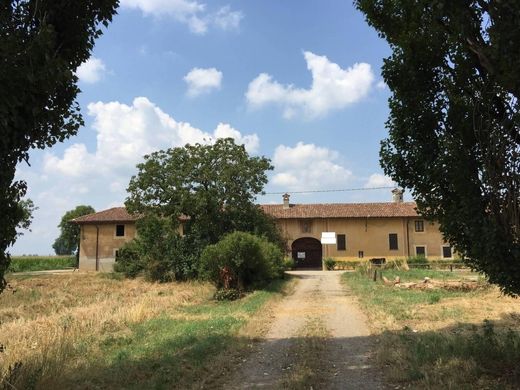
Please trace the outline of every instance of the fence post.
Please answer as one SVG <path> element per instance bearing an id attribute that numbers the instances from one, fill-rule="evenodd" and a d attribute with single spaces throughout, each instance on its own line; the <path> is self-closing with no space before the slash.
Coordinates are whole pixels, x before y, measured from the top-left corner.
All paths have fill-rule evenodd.
<path id="1" fill-rule="evenodd" d="M 453 264 L 450 264 L 450 272 L 453 272 Z"/>
<path id="2" fill-rule="evenodd" d="M 377 269 L 374 269 L 373 281 L 376 282 L 377 280 Z"/>

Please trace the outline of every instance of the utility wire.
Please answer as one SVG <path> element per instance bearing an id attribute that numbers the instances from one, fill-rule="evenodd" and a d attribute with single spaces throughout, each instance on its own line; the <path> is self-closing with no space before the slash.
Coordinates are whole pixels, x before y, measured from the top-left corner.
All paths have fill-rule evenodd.
<path id="1" fill-rule="evenodd" d="M 286 193 L 293 194 L 317 193 L 340 192 L 363 191 L 370 190 L 391 189 L 396 188 L 393 186 L 383 186 L 379 187 L 356 188 L 338 189 L 315 190 L 293 191 L 270 192 L 263 193 L 265 195 L 282 195 Z"/>

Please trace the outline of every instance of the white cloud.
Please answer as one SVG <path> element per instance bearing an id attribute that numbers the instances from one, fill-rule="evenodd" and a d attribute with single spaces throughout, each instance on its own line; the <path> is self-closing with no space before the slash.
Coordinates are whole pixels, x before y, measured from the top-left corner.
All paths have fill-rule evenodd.
<path id="1" fill-rule="evenodd" d="M 299 142 L 293 147 L 281 145 L 276 148 L 273 159 L 273 164 L 275 168 L 272 183 L 287 190 L 331 189 L 335 189 L 346 184 L 352 176 L 352 172 L 347 169 L 338 163 L 340 157 L 337 152 L 324 147 L 320 147 L 313 144 L 306 144 Z"/>
<path id="2" fill-rule="evenodd" d="M 221 7 L 214 17 L 214 24 L 223 30 L 235 30 L 239 28 L 240 23 L 244 16 L 242 12 L 238 11 L 231 11 L 230 6 Z"/>
<path id="3" fill-rule="evenodd" d="M 184 81 L 188 84 L 188 90 L 187 92 L 188 96 L 195 97 L 209 92 L 214 89 L 219 89 L 221 85 L 222 79 L 222 73 L 215 68 L 194 68 L 184 77 Z"/>
<path id="4" fill-rule="evenodd" d="M 283 85 L 274 80 L 270 74 L 262 73 L 250 82 L 245 96 L 251 108 L 258 108 L 268 104 L 276 104 L 282 107 L 284 111 L 284 117 L 289 118 L 293 117 L 297 112 L 301 112 L 310 118 L 326 115 L 329 111 L 342 109 L 363 99 L 368 93 L 374 81 L 374 75 L 370 65 L 366 63 L 357 63 L 347 69 L 343 69 L 337 64 L 332 62 L 325 56 L 320 56 L 308 51 L 303 53 L 312 76 L 312 84 L 309 89 L 297 88 L 292 85 Z"/>
<path id="5" fill-rule="evenodd" d="M 391 178 L 385 175 L 377 173 L 375 173 L 371 175 L 367 181 L 364 186 L 365 188 L 384 187 L 391 187 L 396 185 L 392 180 Z"/>
<path id="6" fill-rule="evenodd" d="M 75 144 L 66 149 L 62 158 L 48 152 L 44 158 L 44 169 L 46 173 L 56 173 L 67 177 L 84 178 L 90 175 L 107 177 L 112 182 L 121 182 L 121 176 L 128 178 L 144 155 L 159 149 L 197 143 L 209 143 L 218 138 L 229 137 L 234 138 L 237 143 L 244 144 L 248 152 L 256 152 L 260 143 L 257 134 L 243 135 L 228 124 L 220 123 L 212 133 L 208 133 L 192 126 L 186 122 L 179 122 L 164 112 L 145 97 L 134 98 L 133 104 L 129 106 L 116 101 L 107 103 L 100 102 L 88 104 L 88 114 L 94 117 L 93 127 L 97 132 L 97 146 L 95 152 L 90 153 L 84 144 Z M 107 186 L 113 191 L 115 186 Z"/>
<path id="7" fill-rule="evenodd" d="M 88 105 L 88 113 L 93 119 L 92 129 L 96 132 L 96 146 L 75 143 L 69 146 L 61 153 L 46 151 L 42 153 L 42 164 L 34 160 L 30 170 L 21 163 L 17 170 L 17 179 L 27 180 L 29 190 L 28 195 L 40 209 L 35 214 L 32 230 L 21 237 L 11 251 L 16 254 L 31 252 L 45 254 L 52 253 L 51 245 L 58 234 L 57 226 L 61 217 L 64 213 L 80 204 L 92 205 L 96 210 L 102 210 L 115 205 L 121 205 L 127 195 L 125 190 L 132 174 L 137 173 L 136 164 L 142 161 L 143 155 L 157 150 L 196 142 L 208 144 L 221 137 L 233 137 L 237 143 L 244 144 L 248 152 L 256 152 L 259 147 L 259 137 L 255 134 L 244 134 L 227 123 L 218 123 L 214 130 L 206 132 L 187 123 L 178 121 L 166 113 L 145 97 L 138 97 L 129 105 L 118 102 L 96 102 Z"/>
<path id="8" fill-rule="evenodd" d="M 222 7 L 215 13 L 208 12 L 206 4 L 191 0 L 121 0 L 121 6 L 123 7 L 141 10 L 145 15 L 150 15 L 159 18 L 167 16 L 187 25 L 192 33 L 201 35 L 206 34 L 210 26 L 214 26 L 223 30 L 229 30 L 238 29 L 243 16 L 242 12 L 238 11 L 232 11 L 229 6 Z"/>
<path id="9" fill-rule="evenodd" d="M 106 67 L 102 60 L 98 58 L 94 57 L 90 57 L 87 61 L 81 64 L 77 69 L 76 74 L 80 81 L 86 83 L 93 84 L 99 82 L 104 76 L 106 72 Z"/>
<path id="10" fill-rule="evenodd" d="M 387 89 L 387 84 L 383 81 L 385 80 L 379 80 L 381 81 L 377 82 L 376 87 L 377 88 L 382 90 Z"/>

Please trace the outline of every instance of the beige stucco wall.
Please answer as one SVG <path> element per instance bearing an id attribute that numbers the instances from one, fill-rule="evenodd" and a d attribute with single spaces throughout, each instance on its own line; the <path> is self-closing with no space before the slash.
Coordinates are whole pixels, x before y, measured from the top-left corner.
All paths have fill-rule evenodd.
<path id="1" fill-rule="evenodd" d="M 134 223 L 124 223 L 125 227 L 125 235 L 122 237 L 116 237 L 116 224 L 87 224 L 81 225 L 80 244 L 80 251 L 79 268 L 83 270 L 96 270 L 96 252 L 97 230 L 96 226 L 99 227 L 98 249 L 99 267 L 99 271 L 109 272 L 113 270 L 113 265 L 115 261 L 115 251 L 119 249 L 123 244 L 130 241 L 135 238 L 136 230 Z"/>
<path id="2" fill-rule="evenodd" d="M 321 232 L 333 232 L 346 235 L 346 250 L 337 250 L 337 245 L 323 245 L 323 257 L 332 257 L 337 260 L 352 261 L 359 261 L 358 252 L 363 250 L 365 259 L 382 257 L 389 259 L 406 257 L 415 255 L 415 245 L 426 246 L 427 258 L 442 258 L 442 246 L 445 245 L 437 225 L 424 221 L 424 232 L 415 232 L 414 222 L 417 218 L 324 218 L 322 219 L 311 219 L 311 231 L 307 233 L 302 232 L 302 219 L 286 219 L 277 221 L 282 233 L 287 240 L 288 256 L 294 240 L 304 237 L 311 237 L 321 240 Z M 135 238 L 136 234 L 135 223 L 125 223 L 125 237 L 115 237 L 116 224 L 99 224 L 99 271 L 112 272 L 115 259 L 115 251 L 125 243 Z M 87 270 L 95 270 L 96 262 L 96 224 L 85 224 L 81 226 L 80 247 L 80 269 Z M 398 250 L 389 250 L 389 233 L 396 233 L 398 237 Z M 178 230 L 182 235 L 182 226 Z"/>
<path id="3" fill-rule="evenodd" d="M 428 221 L 424 221 L 424 232 L 420 233 L 416 232 L 414 222 L 417 218 L 324 218 L 322 219 L 311 219 L 311 230 L 308 234 L 302 231 L 302 219 L 289 219 L 279 220 L 278 224 L 287 240 L 289 250 L 296 239 L 304 237 L 311 237 L 321 240 L 321 232 L 333 232 L 346 235 L 346 250 L 337 250 L 337 245 L 323 245 L 323 257 L 332 257 L 338 260 L 359 260 L 359 251 L 363 251 L 364 258 L 384 257 L 388 259 L 415 256 L 415 245 L 423 245 L 427 247 L 427 256 L 431 258 L 442 258 L 441 246 L 445 244 L 436 224 L 431 225 Z M 389 233 L 396 233 L 398 238 L 398 250 L 389 250 Z"/>

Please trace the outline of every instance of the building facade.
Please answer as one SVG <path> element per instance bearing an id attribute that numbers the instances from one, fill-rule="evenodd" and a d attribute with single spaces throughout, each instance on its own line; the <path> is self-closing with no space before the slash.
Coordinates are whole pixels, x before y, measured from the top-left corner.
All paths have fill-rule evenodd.
<path id="1" fill-rule="evenodd" d="M 290 204 L 288 194 L 284 195 L 282 204 L 260 206 L 265 213 L 274 217 L 287 243 L 287 255 L 292 256 L 297 266 L 303 268 L 322 268 L 322 259 L 330 257 L 338 261 L 357 261 L 375 258 L 388 260 L 416 256 L 422 256 L 438 259 L 451 259 L 454 255 L 452 249 L 444 241 L 437 224 L 424 219 L 415 211 L 415 203 L 402 201 L 402 192 L 394 189 L 392 202 L 378 203 L 297 204 Z M 77 218 L 73 221 L 81 226 L 80 245 L 80 269 L 88 270 L 111 271 L 119 248 L 125 243 L 135 238 L 136 234 L 135 224 L 137 217 L 130 215 L 123 206 Z"/>

